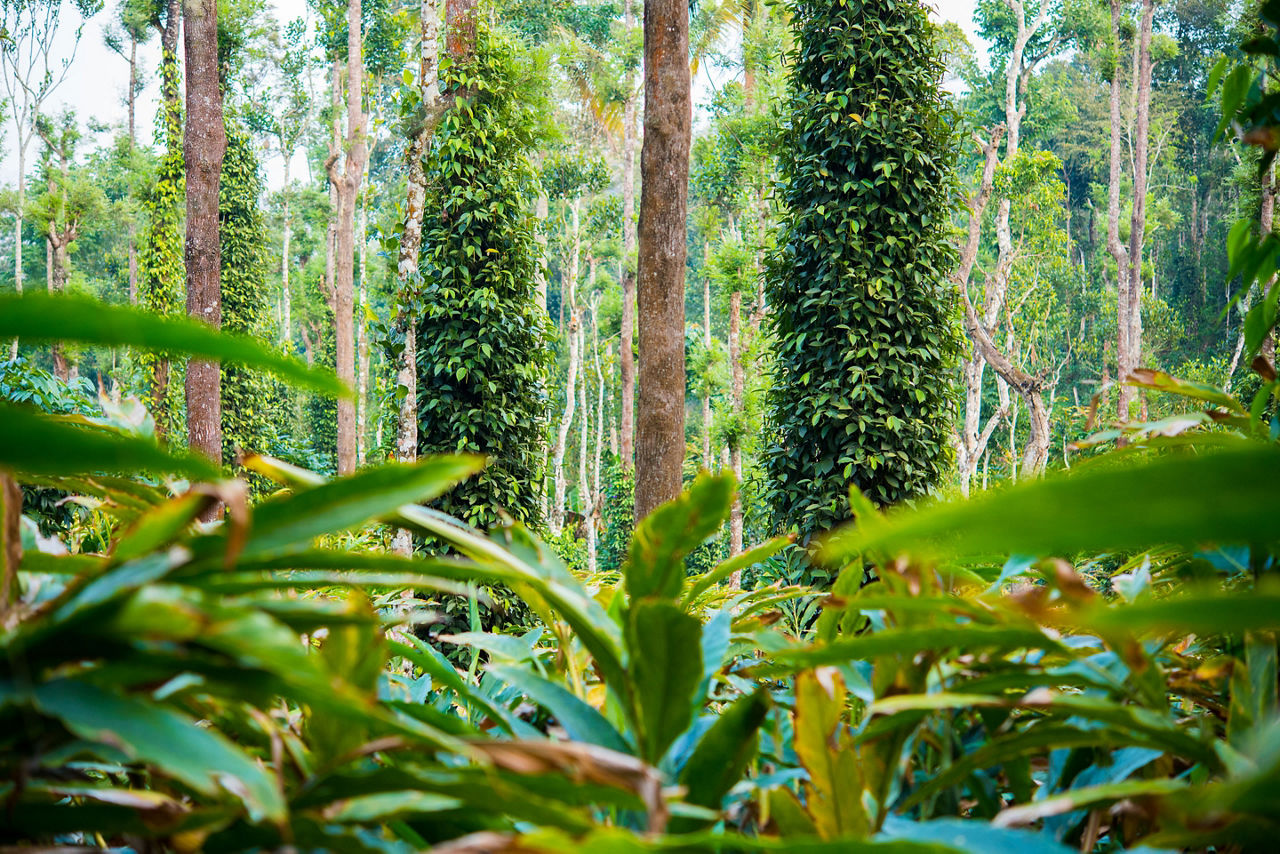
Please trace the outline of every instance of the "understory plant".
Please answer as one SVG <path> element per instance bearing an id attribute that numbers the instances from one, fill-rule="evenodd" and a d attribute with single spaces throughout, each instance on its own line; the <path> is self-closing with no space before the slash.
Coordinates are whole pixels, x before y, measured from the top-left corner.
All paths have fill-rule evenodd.
<path id="1" fill-rule="evenodd" d="M 1280 776 L 1276 633 L 1280 628 L 1280 592 L 1274 582 L 1280 450 L 1256 419 L 1211 400 L 1207 426 L 1171 435 L 1150 432 L 1057 476 L 977 497 L 885 513 L 855 489 L 849 499 L 854 520 L 817 540 L 816 553 L 838 576 L 829 591 L 766 584 L 745 592 L 722 583 L 739 569 L 764 563 L 791 542 L 783 536 L 701 572 L 687 559 L 724 524 L 736 487 L 730 478 L 705 476 L 635 527 L 620 573 L 579 578 L 519 522 L 481 532 L 423 505 L 481 469 L 481 458 L 446 455 L 330 479 L 263 456 L 240 462 L 278 486 L 257 502 L 212 464 L 111 425 L 0 402 L 0 475 L 4 522 L 0 694 L 0 843 L 8 845 L 223 851 L 284 848 L 342 851 L 736 851 L 1051 852 L 1136 849 L 1264 850 L 1275 836 Z M 177 319 L 39 295 L 0 299 L 0 338 L 24 323 L 24 335 L 167 349 L 247 364 L 328 393 L 345 393 L 332 378 L 244 340 Z M 520 634 L 462 632 L 421 640 L 409 629 L 433 618 L 401 593 L 418 590 L 472 597 L 481 585 L 505 585 L 539 618 Z M 96 502 L 103 530 L 100 544 L 45 534 L 22 514 L 19 484 L 39 484 Z M 449 545 L 449 556 L 403 558 L 377 550 L 361 532 L 374 523 L 401 525 Z M 814 620 L 786 619 L 790 602 L 816 603 Z M 214 502 L 226 509 L 219 524 L 197 521 Z"/>

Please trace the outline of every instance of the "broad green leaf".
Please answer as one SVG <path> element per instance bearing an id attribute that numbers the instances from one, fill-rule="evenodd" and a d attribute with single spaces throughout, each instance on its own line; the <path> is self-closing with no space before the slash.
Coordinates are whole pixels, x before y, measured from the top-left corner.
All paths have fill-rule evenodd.
<path id="1" fill-rule="evenodd" d="M 633 603 L 629 610 L 627 638 L 630 654 L 630 677 L 634 689 L 635 719 L 641 758 L 655 764 L 671 744 L 692 722 L 698 687 L 702 677 L 702 661 L 699 653 L 702 627 L 697 619 L 685 613 L 674 603 L 644 600 Z"/>
<path id="2" fill-rule="evenodd" d="M 25 475 L 71 475 L 104 472 L 134 473 L 139 472 L 176 473 L 200 479 L 215 480 L 221 476 L 218 467 L 206 459 L 197 455 L 166 452 L 151 440 L 125 435 L 106 428 L 76 424 L 63 417 L 43 415 L 23 407 L 0 402 L 0 465 L 13 471 L 21 478 Z"/>
<path id="3" fill-rule="evenodd" d="M 875 838 L 939 844 L 946 846 L 947 850 L 975 854 L 1071 854 L 1075 850 L 1056 841 L 1047 835 L 1024 830 L 996 827 L 984 821 L 948 818 L 919 822 L 895 818 L 887 822 L 884 831 Z"/>
<path id="4" fill-rule="evenodd" d="M 659 507 L 637 525 L 623 572 L 628 595 L 633 602 L 648 597 L 672 599 L 679 597 L 685 581 L 685 557 L 721 527 L 728 513 L 736 486 L 732 476 L 711 476 L 702 474 L 686 492 Z"/>
<path id="5" fill-rule="evenodd" d="M 1024 649 L 1063 650 L 1061 644 L 1036 627 L 1026 627 L 969 623 L 897 628 L 892 628 L 827 644 L 781 650 L 770 655 L 773 661 L 797 667 L 841 664 L 853 660 L 870 660 L 879 656 L 898 655 L 914 655 L 918 653 L 940 653 L 948 649 L 961 648 L 968 653 L 984 650 L 998 651 Z"/>
<path id="6" fill-rule="evenodd" d="M 166 317 L 138 308 L 107 304 L 95 299 L 68 295 L 54 296 L 37 292 L 0 296 L 0 337 L 6 340 L 17 337 L 25 341 L 61 341 L 112 347 L 127 347 L 184 354 L 192 357 L 236 363 L 272 373 L 287 381 L 332 396 L 349 396 L 353 393 L 330 371 L 308 366 L 251 337 L 220 331 L 206 324 L 183 317 Z"/>
<path id="7" fill-rule="evenodd" d="M 125 751 L 130 758 L 153 765 L 161 774 L 172 777 L 207 795 L 214 796 L 225 790 L 243 801 L 254 819 L 283 820 L 287 808 L 270 774 L 219 733 L 197 726 L 195 721 L 169 708 L 112 693 L 99 687 L 71 679 L 58 679 L 33 688 L 32 699 L 43 712 L 57 718 L 80 737 Z"/>
<path id="8" fill-rule="evenodd" d="M 269 554 L 309 542 L 318 536 L 356 528 L 393 513 L 402 505 L 435 498 L 483 467 L 483 460 L 477 457 L 438 456 L 410 465 L 387 464 L 290 494 L 278 495 L 255 507 L 251 532 L 242 552 L 247 557 Z M 246 467 L 255 468 L 255 459 L 246 460 Z"/>
<path id="9" fill-rule="evenodd" d="M 863 837 L 871 830 L 871 821 L 863 805 L 864 776 L 862 766 L 844 717 L 846 695 L 843 680 L 833 668 L 820 671 L 805 671 L 796 677 L 795 693 L 794 750 L 810 776 L 804 787 L 807 809 L 820 836 L 826 840 L 844 836 Z"/>
<path id="10" fill-rule="evenodd" d="M 605 680 L 622 696 L 630 695 L 619 627 L 572 576 L 558 572 L 551 562 L 527 559 L 521 555 L 543 554 L 546 548 L 522 526 L 516 525 L 500 529 L 491 537 L 487 537 L 447 515 L 419 505 L 404 505 L 388 517 L 392 521 L 435 537 L 477 562 L 471 577 L 482 578 L 484 573 L 498 574 L 524 598 L 535 597 L 555 610 L 572 628 L 593 657 Z M 274 459 L 257 457 L 254 463 L 263 474 L 295 487 L 311 487 L 326 482 L 322 476 Z M 464 568 L 458 576 L 445 577 L 468 578 Z"/>
<path id="11" fill-rule="evenodd" d="M 632 753 L 633 749 L 599 711 L 582 700 L 563 687 L 524 668 L 508 665 L 490 665 L 487 672 L 515 688 L 530 699 L 547 709 L 573 740 L 594 744 L 623 753 Z"/>
<path id="12" fill-rule="evenodd" d="M 755 758 L 758 750 L 758 732 L 772 705 L 767 688 L 761 688 L 741 698 L 720 714 L 698 742 L 680 774 L 679 781 L 686 789 L 685 801 L 719 812 L 725 796 L 741 778 L 746 769 Z M 677 819 L 670 827 L 671 832 L 683 832 L 706 826 L 705 822 Z"/>
<path id="13" fill-rule="evenodd" d="M 1163 599 L 1147 599 L 1131 604 L 1115 606 L 1099 605 L 1079 618 L 1082 627 L 1101 632 L 1137 632 L 1150 631 L 1204 635 L 1224 634 L 1238 636 L 1246 632 L 1280 630 L 1280 593 L 1269 592 L 1265 585 L 1263 590 L 1237 593 L 1214 590 L 1189 589 Z"/>
<path id="14" fill-rule="evenodd" d="M 1159 778 L 1147 780 L 1132 780 L 1075 789 L 1027 804 L 1008 808 L 999 813 L 993 821 L 994 827 L 1013 827 L 1026 825 L 1043 818 L 1131 798 L 1168 795 L 1185 789 L 1187 784 L 1180 780 Z"/>
<path id="15" fill-rule="evenodd" d="M 210 499 L 206 496 L 193 493 L 188 493 L 154 507 L 138 519 L 126 534 L 116 541 L 112 554 L 112 560 L 118 563 L 142 556 L 167 544 L 187 530 Z"/>
<path id="16" fill-rule="evenodd" d="M 1124 468 L 1092 468 L 1073 474 L 1055 475 L 964 501 L 953 501 L 890 515 L 883 526 L 869 531 L 843 528 L 827 541 L 823 550 L 826 559 L 840 561 L 865 551 L 969 555 L 990 552 L 1033 554 L 1066 554 L 1175 544 L 1193 546 L 1209 543 L 1249 543 L 1275 530 L 1275 520 L 1280 512 L 1280 448 L 1237 441 L 1230 449 L 1198 456 L 1169 455 Z"/>

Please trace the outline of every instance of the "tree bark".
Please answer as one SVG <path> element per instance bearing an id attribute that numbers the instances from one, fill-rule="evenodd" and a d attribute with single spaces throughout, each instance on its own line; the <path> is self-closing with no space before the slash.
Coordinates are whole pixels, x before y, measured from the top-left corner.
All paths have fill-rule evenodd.
<path id="1" fill-rule="evenodd" d="M 358 239 L 358 254 L 359 262 L 355 325 L 356 343 L 356 464 L 363 466 L 366 460 L 366 442 L 369 354 L 367 314 L 367 290 L 368 206 L 367 193 L 361 193 Z"/>
<path id="2" fill-rule="evenodd" d="M 423 109 L 422 122 L 411 136 L 406 152 L 408 180 L 404 227 L 397 259 L 397 305 L 396 328 L 404 337 L 404 346 L 397 360 L 397 385 L 406 390 L 400 404 L 397 420 L 396 456 L 401 463 L 416 461 L 418 435 L 417 420 L 416 326 L 414 322 L 426 181 L 424 160 L 428 151 L 433 128 L 426 109 L 438 99 L 438 88 L 435 81 L 438 56 L 438 10 L 435 0 L 422 0 L 420 7 L 420 44 L 418 77 L 419 95 Z M 412 551 L 412 537 L 409 531 L 399 528 L 393 540 L 393 552 L 408 557 Z"/>
<path id="3" fill-rule="evenodd" d="M 290 170 L 291 151 L 284 158 L 284 177 L 282 193 L 283 199 L 282 223 L 283 237 L 281 273 L 282 299 L 282 319 L 280 333 L 280 343 L 288 352 L 292 340 L 291 297 L 290 289 L 291 255 L 291 239 L 292 235 L 291 218 Z"/>
<path id="4" fill-rule="evenodd" d="M 546 313 L 548 288 L 546 263 L 547 259 L 547 248 L 548 244 L 545 227 L 549 214 L 549 200 L 545 194 L 539 194 L 535 203 L 537 259 L 535 278 L 536 302 Z"/>
<path id="5" fill-rule="evenodd" d="M 704 467 L 709 471 L 713 470 L 714 464 L 711 448 L 712 416 L 711 397 L 711 390 L 709 376 L 702 402 L 703 424 L 703 455 Z M 703 276 L 703 339 L 704 347 L 709 359 L 712 345 L 711 322 L 711 307 L 710 276 Z"/>
<path id="6" fill-rule="evenodd" d="M 552 456 L 553 484 L 553 502 L 548 524 L 553 533 L 559 533 L 564 523 L 566 492 L 566 480 L 564 470 L 564 462 L 569 434 L 576 409 L 577 385 L 580 357 L 579 344 L 580 310 L 576 303 L 576 288 L 580 255 L 579 200 L 575 199 L 570 205 L 571 223 L 571 251 L 564 273 L 564 290 L 561 303 L 569 317 L 566 338 L 569 347 L 565 405 Z"/>
<path id="7" fill-rule="evenodd" d="M 597 550 L 594 521 L 594 498 L 591 486 L 588 464 L 590 444 L 589 440 L 591 412 L 588 402 L 587 393 L 585 346 L 585 323 L 579 325 L 579 348 L 583 355 L 583 378 L 579 385 L 579 407 L 582 413 L 579 435 L 579 450 L 578 483 L 582 509 L 584 536 L 587 548 L 588 572 L 594 574 L 596 570 Z"/>
<path id="8" fill-rule="evenodd" d="M 634 466 L 635 392 L 634 336 L 635 322 L 636 275 L 632 268 L 632 254 L 635 250 L 635 236 L 633 225 L 635 215 L 634 192 L 634 180 L 636 133 L 636 94 L 633 73 L 628 71 L 624 84 L 622 169 L 623 233 L 623 259 L 620 346 L 620 460 L 623 470 L 629 470 Z M 629 35 L 635 25 L 632 0 L 624 0 L 624 24 Z"/>
<path id="9" fill-rule="evenodd" d="M 1129 270 L 1125 279 L 1126 288 L 1121 297 L 1127 302 L 1120 316 L 1126 327 L 1120 343 L 1122 353 L 1118 362 L 1120 389 L 1119 417 L 1122 422 L 1127 421 L 1137 390 L 1126 383 L 1130 374 L 1140 366 L 1142 334 L 1141 298 L 1142 294 L 1142 268 L 1148 177 L 1148 152 L 1152 71 L 1151 43 L 1155 0 L 1144 0 L 1135 59 L 1134 104 L 1133 186 L 1130 236 L 1127 256 Z"/>
<path id="10" fill-rule="evenodd" d="M 217 0 L 184 0 L 187 113 L 184 146 L 187 227 L 185 245 L 185 259 L 187 274 L 187 311 L 190 316 L 218 328 L 221 324 L 219 201 L 219 183 L 226 143 L 217 49 Z M 194 359 L 188 365 L 185 384 L 189 447 L 217 462 L 222 460 L 221 388 L 219 363 Z M 214 518 L 220 509 L 213 506 L 205 517 Z"/>
<path id="11" fill-rule="evenodd" d="M 359 195 L 368 154 L 363 107 L 363 77 L 361 0 L 348 0 L 347 86 L 345 158 L 342 171 L 336 170 L 337 157 L 331 154 L 327 164 L 331 185 L 336 189 L 337 205 L 334 250 L 333 300 L 335 320 L 335 359 L 337 376 L 350 388 L 354 387 L 355 361 L 353 326 L 356 203 Z M 355 401 L 348 396 L 337 401 L 337 468 L 340 475 L 354 472 L 357 460 Z"/>
<path id="12" fill-rule="evenodd" d="M 1123 162 L 1123 118 L 1121 96 L 1120 58 L 1122 3 L 1118 0 L 1110 0 L 1112 46 L 1116 53 L 1112 64 L 1109 94 L 1110 144 L 1109 156 L 1107 248 L 1117 267 L 1117 362 L 1119 387 L 1118 402 L 1118 417 L 1121 422 L 1127 421 L 1133 390 L 1123 384 L 1128 374 L 1130 349 L 1129 338 L 1131 329 L 1128 314 L 1131 303 L 1129 280 L 1130 268 L 1128 250 L 1119 238 L 1120 196 Z"/>
<path id="13" fill-rule="evenodd" d="M 636 468 L 635 519 L 642 519 L 661 503 L 676 497 L 681 489 L 685 442 L 684 430 L 685 410 L 684 295 L 688 174 L 691 133 L 691 83 L 689 65 L 689 9 L 684 0 L 646 0 L 644 21 L 645 97 L 637 287 L 640 353 L 638 414 L 635 441 Z"/>
<path id="14" fill-rule="evenodd" d="M 731 403 L 735 426 L 730 447 L 730 463 L 736 481 L 740 486 L 742 481 L 742 451 L 741 446 L 744 405 L 744 382 L 741 346 L 741 311 L 742 293 L 735 289 L 730 295 L 730 310 L 728 344 L 731 373 Z M 736 556 L 743 551 L 743 511 L 740 488 L 735 493 L 730 512 L 730 556 Z M 731 587 L 736 588 L 740 586 L 740 570 L 731 577 Z"/>

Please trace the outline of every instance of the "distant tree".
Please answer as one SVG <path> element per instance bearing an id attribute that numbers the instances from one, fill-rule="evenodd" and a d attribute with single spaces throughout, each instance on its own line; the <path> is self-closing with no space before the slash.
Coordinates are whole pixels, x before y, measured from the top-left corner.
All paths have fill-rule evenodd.
<path id="1" fill-rule="evenodd" d="M 58 60 L 53 53 L 58 42 L 55 37 L 63 25 L 61 0 L 26 0 L 0 3 L 0 81 L 4 87 L 4 99 L 14 123 L 17 154 L 16 195 L 14 234 L 14 280 L 16 292 L 23 291 L 22 241 L 25 200 L 26 157 L 31 140 L 37 134 L 37 125 L 44 103 L 67 79 L 79 44 L 84 25 L 83 21 L 75 28 L 69 55 Z M 86 19 L 97 12 L 100 7 L 97 0 L 76 0 L 73 4 L 78 13 Z M 17 340 L 12 343 L 12 357 L 17 358 Z"/>
<path id="2" fill-rule="evenodd" d="M 939 87 L 942 69 L 925 6 L 916 2 L 800 0 L 791 6 L 795 39 L 781 158 L 782 231 L 767 270 L 768 317 L 776 337 L 775 382 L 769 396 L 770 444 L 763 453 L 769 480 L 767 499 L 778 528 L 797 528 L 803 540 L 848 518 L 847 489 L 851 482 L 881 506 L 919 495 L 935 485 L 948 466 L 951 419 L 955 396 L 950 375 L 957 349 L 954 302 L 946 280 L 956 257 L 948 234 L 955 190 L 951 125 L 954 118 Z"/>

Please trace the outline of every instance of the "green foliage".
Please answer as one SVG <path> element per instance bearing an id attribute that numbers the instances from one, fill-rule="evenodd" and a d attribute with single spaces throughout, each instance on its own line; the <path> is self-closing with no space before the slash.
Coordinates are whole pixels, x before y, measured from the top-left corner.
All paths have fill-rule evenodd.
<path id="1" fill-rule="evenodd" d="M 925 7 L 912 3 L 806 1 L 793 6 L 794 51 L 783 146 L 792 156 L 782 159 L 782 229 L 777 250 L 770 257 L 766 285 L 775 340 L 775 383 L 769 395 L 771 442 L 763 454 L 770 485 L 766 497 L 779 527 L 798 527 L 805 537 L 847 517 L 845 486 L 850 479 L 879 504 L 889 504 L 924 493 L 939 481 L 947 466 L 953 394 L 949 373 L 956 349 L 952 296 L 945 280 L 954 260 L 948 224 L 954 192 L 951 114 L 938 87 L 941 69 Z"/>
<path id="2" fill-rule="evenodd" d="M 185 308 L 185 269 L 182 225 L 185 211 L 185 176 L 182 146 L 181 113 L 164 109 L 159 112 L 157 134 L 164 146 L 150 190 L 144 204 L 145 224 L 139 238 L 139 303 L 155 314 L 163 316 L 181 314 Z M 147 389 L 147 397 L 153 416 L 165 435 L 176 436 L 182 434 L 185 411 L 182 399 L 182 365 L 160 354 L 145 353 L 139 357 Z"/>
<path id="3" fill-rule="evenodd" d="M 266 285 L 266 231 L 258 203 L 263 189 L 258 163 L 248 134 L 230 121 L 227 126 L 227 146 L 221 175 L 219 212 L 220 218 L 222 325 L 228 331 L 265 340 L 271 336 Z M 237 365 L 223 365 L 222 370 L 222 421 L 224 462 L 232 462 L 239 451 L 264 452 L 271 432 L 271 406 L 274 396 L 268 379 L 261 374 Z"/>
<path id="4" fill-rule="evenodd" d="M 537 259 L 532 211 L 537 182 L 529 157 L 536 121 L 536 102 L 528 98 L 527 60 L 509 41 L 481 25 L 473 58 L 464 64 L 444 64 L 441 78 L 457 99 L 438 125 L 426 166 L 429 184 L 423 224 L 422 287 L 417 308 L 419 448 L 421 453 L 465 452 L 489 455 L 493 462 L 482 474 L 442 500 L 440 508 L 479 527 L 496 524 L 503 514 L 538 525 L 538 486 L 544 461 L 542 444 L 548 409 L 549 330 L 544 312 L 535 306 L 534 288 Z"/>

